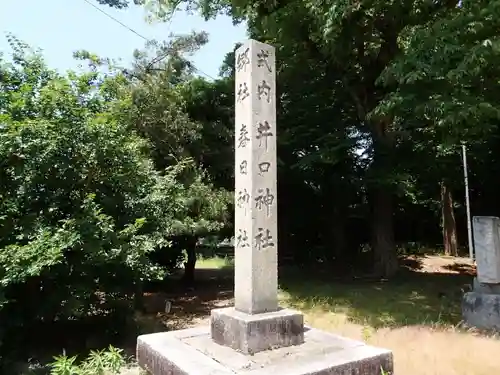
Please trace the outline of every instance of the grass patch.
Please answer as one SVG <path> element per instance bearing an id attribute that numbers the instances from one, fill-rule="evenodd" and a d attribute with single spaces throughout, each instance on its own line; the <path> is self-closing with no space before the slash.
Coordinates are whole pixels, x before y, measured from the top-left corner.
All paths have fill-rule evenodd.
<path id="1" fill-rule="evenodd" d="M 500 361 L 495 357 L 500 351 L 500 340 L 493 336 L 486 336 L 460 326 L 462 288 L 473 280 L 470 274 L 463 274 L 462 260 L 439 257 L 418 257 L 412 264 L 418 266 L 391 281 L 343 280 L 335 279 L 332 270 L 322 270 L 317 267 L 312 273 L 287 267 L 280 270 L 280 304 L 298 309 L 304 313 L 306 323 L 311 326 L 392 350 L 395 362 L 395 374 L 414 375 L 483 375 L 500 374 Z M 138 317 L 151 323 L 148 332 L 185 328 L 202 324 L 208 324 L 210 309 L 233 305 L 233 258 L 229 255 L 198 257 L 196 278 L 198 283 L 195 289 L 169 296 L 173 303 L 172 311 L 168 314 L 151 314 Z M 132 369 L 120 375 L 139 375 L 138 369 Z"/>
<path id="2" fill-rule="evenodd" d="M 472 280 L 470 269 L 457 269 L 456 265 L 464 262 L 448 258 L 431 257 L 419 259 L 420 264 L 417 271 L 406 272 L 399 278 L 389 281 L 342 281 L 333 279 L 330 272 L 315 271 L 311 274 L 288 269 L 280 279 L 280 295 L 282 304 L 301 310 L 304 314 L 307 324 L 351 338 L 365 341 L 372 345 L 387 348 L 393 351 L 395 363 L 395 374 L 416 375 L 470 375 L 500 374 L 500 362 L 495 358 L 500 349 L 499 337 L 482 335 L 461 325 L 461 305 L 462 291 Z"/>
<path id="3" fill-rule="evenodd" d="M 280 271 L 280 304 L 298 309 L 304 313 L 306 324 L 392 350 L 395 361 L 395 374 L 416 375 L 481 375 L 500 374 L 500 363 L 496 357 L 500 349 L 500 340 L 492 336 L 484 336 L 460 327 L 461 315 L 460 305 L 463 285 L 472 282 L 472 276 L 462 274 L 451 267 L 457 260 L 442 261 L 439 257 L 419 258 L 417 271 L 408 272 L 396 279 L 384 282 L 376 281 L 343 281 L 333 279 L 331 270 L 322 273 L 320 269 L 309 272 L 287 268 Z M 232 292 L 233 279 L 224 279 L 223 284 L 211 284 L 215 288 L 212 294 L 208 293 L 209 283 L 202 283 L 205 295 L 197 291 L 195 299 L 181 303 L 181 297 L 176 305 L 181 311 L 196 311 L 197 316 L 205 316 L 205 320 L 198 320 L 195 324 L 207 324 L 210 308 L 218 304 L 230 305 L 234 303 L 231 292 L 222 295 L 222 285 Z M 227 276 L 223 269 L 232 266 L 232 261 L 220 257 L 215 259 L 203 259 L 200 264 L 213 270 L 200 269 L 198 276 L 201 282 L 204 277 Z M 185 315 L 177 325 L 184 328 Z M 193 302 L 201 309 L 193 309 Z"/>
<path id="4" fill-rule="evenodd" d="M 234 267 L 234 262 L 232 258 L 228 256 L 223 257 L 219 256 L 209 257 L 199 256 L 196 263 L 196 269 L 213 269 L 213 270 L 230 268 Z"/>
<path id="5" fill-rule="evenodd" d="M 349 281 L 334 279 L 331 272 L 322 272 L 316 269 L 312 272 L 288 268 L 280 271 L 280 296 L 283 304 L 314 315 L 331 314 L 344 317 L 342 320 L 376 329 L 385 328 L 392 328 L 413 325 L 423 325 L 435 327 L 456 327 L 461 322 L 461 304 L 462 288 L 471 281 L 470 275 L 446 272 L 451 266 L 445 262 L 436 262 L 436 257 L 419 259 L 418 271 L 404 272 L 399 278 L 389 281 Z M 230 256 L 199 256 L 196 266 L 202 279 L 205 271 L 229 270 L 234 268 L 234 258 Z M 215 276 L 211 272 L 209 277 Z M 225 280 L 232 284 L 232 280 Z M 434 264 L 439 263 L 439 268 Z"/>
<path id="6" fill-rule="evenodd" d="M 369 326 L 376 329 L 386 327 L 398 327 L 410 325 L 434 325 L 455 326 L 460 322 L 461 318 L 460 300 L 461 296 L 460 286 L 440 280 L 441 284 L 437 284 L 435 278 L 431 280 L 423 280 L 417 277 L 417 280 L 396 280 L 389 282 L 332 282 L 328 283 L 311 280 L 301 282 L 281 280 L 282 298 L 285 303 L 297 309 L 317 313 L 331 313 L 344 315 L 348 318 L 349 322 Z"/>

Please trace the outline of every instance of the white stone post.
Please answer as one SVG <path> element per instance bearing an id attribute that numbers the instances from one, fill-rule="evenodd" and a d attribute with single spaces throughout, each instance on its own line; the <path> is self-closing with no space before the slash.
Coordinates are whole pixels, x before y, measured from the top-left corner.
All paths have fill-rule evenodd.
<path id="1" fill-rule="evenodd" d="M 235 107 L 235 309 L 250 314 L 276 311 L 278 307 L 277 290 L 277 248 L 278 244 L 277 221 L 276 120 L 276 88 L 275 51 L 272 46 L 249 39 L 236 52 Z"/>
<path id="2" fill-rule="evenodd" d="M 276 91 L 275 52 L 274 47 L 249 39 L 236 51 L 235 148 L 235 306 L 211 309 L 210 328 L 199 327 L 139 336 L 137 347 L 137 360 L 140 366 L 153 375 L 193 375 L 206 374 L 229 375 L 249 375 L 287 374 L 301 375 L 346 374 L 380 375 L 382 369 L 387 373 L 393 374 L 393 358 L 391 352 L 309 327 L 304 327 L 304 315 L 298 311 L 278 307 L 277 288 L 277 202 L 276 133 Z"/>

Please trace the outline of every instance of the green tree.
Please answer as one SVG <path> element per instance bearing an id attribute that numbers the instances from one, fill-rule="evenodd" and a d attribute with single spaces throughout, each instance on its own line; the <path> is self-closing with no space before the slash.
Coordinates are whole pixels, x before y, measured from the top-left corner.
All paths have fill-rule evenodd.
<path id="1" fill-rule="evenodd" d="M 410 130 L 422 149 L 431 155 L 428 166 L 431 172 L 430 179 L 436 184 L 442 182 L 442 219 L 445 251 L 455 252 L 456 234 L 454 228 L 454 210 L 451 195 L 454 186 L 461 186 L 461 171 L 457 167 L 460 150 L 460 143 L 465 142 L 471 152 L 468 159 L 491 158 L 491 138 L 497 139 L 500 108 L 497 103 L 499 70 L 497 65 L 499 46 L 496 33 L 500 3 L 496 1 L 462 1 L 459 6 L 451 7 L 440 17 L 421 25 L 416 25 L 408 30 L 405 37 L 406 43 L 403 53 L 389 65 L 380 77 L 381 84 L 395 88 L 378 106 L 377 113 L 399 119 Z"/>
<path id="2" fill-rule="evenodd" d="M 342 253 L 353 245 L 341 235 L 357 222 L 364 233 L 369 231 L 377 274 L 390 276 L 397 270 L 396 243 L 416 237 L 433 244 L 435 227 L 442 221 L 445 247 L 455 252 L 454 210 L 463 215 L 463 207 L 451 198 L 463 189 L 459 161 L 459 144 L 466 140 L 470 151 L 470 162 L 476 167 L 477 179 L 490 182 L 486 167 L 496 171 L 496 158 L 489 149 L 495 145 L 498 129 L 498 109 L 495 101 L 497 76 L 497 38 L 498 1 L 372 1 L 350 2 L 334 0 L 320 2 L 315 0 L 286 2 L 186 0 L 159 1 L 151 0 L 143 3 L 154 18 L 163 19 L 180 9 L 197 11 L 207 18 L 229 13 L 236 22 L 246 21 L 250 36 L 276 46 L 278 55 L 278 84 L 281 96 L 278 110 L 280 174 L 280 205 L 280 222 L 295 240 L 285 242 L 285 250 L 301 236 L 304 240 L 298 247 L 312 249 L 315 257 L 322 241 L 332 243 L 329 232 L 337 233 L 333 253 Z M 300 215 L 292 210 L 297 196 L 310 198 L 312 218 L 324 218 L 325 224 L 334 223 L 332 229 L 315 222 L 306 230 Z M 477 194 L 477 205 L 486 211 L 486 194 Z M 225 73 L 229 78 L 233 73 L 226 59 Z M 370 216 L 371 231 L 362 223 Z M 480 184 L 475 188 L 490 189 Z M 440 205 L 442 214 L 436 214 Z"/>
<path id="3" fill-rule="evenodd" d="M 286 51 L 293 49 L 309 56 L 314 63 L 323 62 L 329 75 L 329 89 L 343 100 L 336 113 L 346 113 L 349 126 L 355 130 L 351 134 L 363 141 L 367 152 L 363 182 L 372 215 L 371 225 L 372 229 L 371 242 L 375 257 L 375 269 L 379 275 L 391 276 L 397 269 L 397 263 L 393 225 L 396 199 L 404 184 L 396 160 L 401 141 L 398 131 L 403 125 L 395 118 L 375 111 L 384 98 L 393 91 L 392 87 L 378 84 L 379 76 L 394 60 L 403 54 L 401 42 L 405 43 L 407 36 L 406 31 L 416 25 L 426 24 L 456 7 L 457 1 L 430 2 L 424 1 L 413 2 L 407 1 L 402 2 L 363 1 L 354 3 L 341 1 L 301 1 L 265 3 L 256 1 L 241 1 L 236 3 L 220 1 L 201 0 L 197 1 L 174 1 L 156 2 L 171 12 L 182 4 L 189 8 L 199 10 L 205 17 L 209 18 L 221 13 L 231 13 L 236 20 L 244 19 L 248 22 L 250 34 L 278 46 L 279 53 L 289 56 Z M 323 127 L 323 133 L 334 133 L 334 130 Z M 325 155 L 332 152 L 332 148 L 326 148 Z M 304 84 L 300 89 L 307 92 Z M 286 61 L 285 66 L 294 66 Z"/>
<path id="4" fill-rule="evenodd" d="M 0 122 L 0 312 L 4 330 L 19 329 L 15 336 L 20 340 L 39 322 L 85 317 L 90 314 L 126 311 L 146 280 L 162 277 L 166 271 L 151 263 L 148 254 L 159 248 L 168 251 L 172 238 L 184 234 L 216 231 L 223 226 L 228 194 L 215 188 L 192 158 L 181 156 L 163 170 L 156 169 L 150 150 L 150 144 L 130 129 L 130 125 L 116 114 L 116 107 L 126 107 L 127 77 L 119 74 L 103 75 L 97 71 L 81 74 L 72 72 L 62 75 L 46 67 L 40 54 L 29 50 L 22 42 L 10 37 L 13 50 L 12 59 L 0 60 Z"/>
<path id="5" fill-rule="evenodd" d="M 232 188 L 233 165 L 233 146 L 231 130 L 232 113 L 228 109 L 228 100 L 232 100 L 232 94 L 228 89 L 227 80 L 222 79 L 215 82 L 209 82 L 195 75 L 196 70 L 188 58 L 207 42 L 207 33 L 194 33 L 174 36 L 167 42 L 150 41 L 144 50 L 135 52 L 133 65 L 130 69 L 114 66 L 104 59 L 100 59 L 86 52 L 78 52 L 77 57 L 90 61 L 91 65 L 105 64 L 113 73 L 127 77 L 122 87 L 120 99 L 114 103 L 112 112 L 135 133 L 147 140 L 151 156 L 155 163 L 156 169 L 161 170 L 175 165 L 185 158 L 192 158 L 194 168 L 182 174 L 181 179 L 186 186 L 192 186 L 197 180 L 202 187 L 204 181 L 212 181 L 217 188 L 210 193 L 210 189 L 197 195 L 201 206 L 220 205 L 216 202 L 222 202 L 226 205 L 232 200 L 224 189 Z M 207 226 L 195 229 L 189 228 L 179 232 L 173 241 L 178 255 L 186 250 L 187 256 L 185 264 L 185 280 L 189 283 L 194 282 L 194 269 L 196 261 L 196 245 L 200 237 L 220 231 L 221 227 L 211 228 Z M 154 257 L 162 263 L 170 263 L 170 253 L 159 248 Z M 193 214 L 198 211 L 194 205 Z M 232 227 L 226 225 L 226 231 Z"/>

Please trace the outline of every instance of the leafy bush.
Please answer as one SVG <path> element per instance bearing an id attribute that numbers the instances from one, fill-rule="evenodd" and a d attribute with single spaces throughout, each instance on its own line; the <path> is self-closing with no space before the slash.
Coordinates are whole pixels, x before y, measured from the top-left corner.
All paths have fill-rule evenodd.
<path id="1" fill-rule="evenodd" d="M 77 364 L 77 356 L 70 357 L 63 355 L 56 357 L 54 362 L 51 365 L 51 375 L 105 375 L 118 374 L 125 365 L 126 364 L 122 350 L 109 346 L 108 350 L 97 351 L 93 351 L 89 354 L 88 358 L 81 363 Z"/>
<path id="2" fill-rule="evenodd" d="M 118 94 L 122 76 L 103 77 L 94 72 L 79 75 L 72 73 L 62 76 L 46 68 L 39 55 L 26 52 L 26 46 L 13 40 L 13 63 L 3 63 L 0 56 L 0 166 L 0 319 L 3 331 L 0 335 L 9 335 L 11 345 L 21 347 L 16 341 L 30 336 L 30 330 L 39 323 L 79 319 L 93 315 L 128 312 L 144 281 L 162 277 L 167 272 L 151 262 L 147 254 L 158 248 L 168 251 L 171 237 L 186 233 L 192 235 L 221 228 L 228 194 L 213 189 L 202 172 L 190 159 L 178 158 L 176 163 L 163 171 L 156 170 L 148 149 L 149 145 L 111 112 L 111 104 L 121 100 Z"/>

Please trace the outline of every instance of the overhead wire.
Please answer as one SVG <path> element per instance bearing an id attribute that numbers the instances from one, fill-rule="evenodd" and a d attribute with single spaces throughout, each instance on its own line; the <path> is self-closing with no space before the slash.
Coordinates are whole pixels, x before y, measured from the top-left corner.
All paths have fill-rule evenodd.
<path id="1" fill-rule="evenodd" d="M 149 39 L 139 33 L 116 18 L 88 0 L 82 0 L 85 2 L 89 5 L 109 18 L 120 25 L 141 38 L 147 41 L 149 40 Z"/>
<path id="2" fill-rule="evenodd" d="M 151 40 L 138 32 L 118 19 L 96 5 L 89 0 L 82 0 L 86 3 L 113 21 L 117 23 L 131 32 L 148 42 L 151 42 Z M 196 72 L 200 73 L 213 80 L 216 79 L 210 75 L 202 70 L 195 66 L 195 64 L 190 61 L 190 65 Z M 168 56 L 168 53 L 164 54 L 165 55 L 154 57 L 148 65 L 150 68 L 154 64 L 162 60 Z M 173 21 L 173 15 L 168 22 L 167 28 L 170 29 Z"/>

